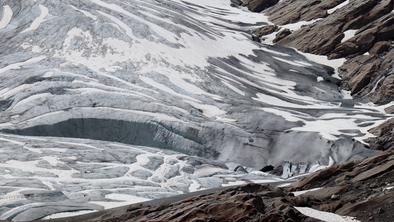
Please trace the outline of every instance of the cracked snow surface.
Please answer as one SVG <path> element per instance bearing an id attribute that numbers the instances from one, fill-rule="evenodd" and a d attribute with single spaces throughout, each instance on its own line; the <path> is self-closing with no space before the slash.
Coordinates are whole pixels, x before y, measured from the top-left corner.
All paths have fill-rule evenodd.
<path id="1" fill-rule="evenodd" d="M 160 198 L 197 190 L 237 184 L 249 181 L 282 181 L 277 178 L 252 171 L 268 164 L 278 165 L 285 161 L 303 164 L 303 173 L 319 166 L 367 156 L 371 153 L 360 140 L 370 135 L 366 131 L 389 117 L 381 107 L 359 103 L 353 104 L 338 87 L 334 68 L 316 63 L 312 58 L 294 50 L 257 43 L 250 40 L 248 31 L 262 24 L 261 14 L 251 13 L 245 10 L 231 7 L 228 1 L 216 0 L 27 0 L 21 1 L 3 0 L 0 5 L 0 169 L 0 219 L 26 220 L 43 218 L 55 214 L 74 211 L 89 212 L 128 203 Z M 237 173 L 232 170 L 237 165 L 245 166 L 250 172 Z"/>

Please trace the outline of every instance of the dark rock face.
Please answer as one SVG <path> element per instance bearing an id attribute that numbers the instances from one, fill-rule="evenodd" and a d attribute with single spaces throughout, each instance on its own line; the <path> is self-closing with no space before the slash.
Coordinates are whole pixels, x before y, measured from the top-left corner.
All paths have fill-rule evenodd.
<path id="1" fill-rule="evenodd" d="M 382 39 L 391 38 L 386 34 L 390 32 L 391 17 L 388 13 L 393 9 L 392 1 L 383 1 L 369 0 L 367 1 L 352 1 L 347 5 L 335 11 L 326 17 L 325 16 L 315 16 L 311 18 L 325 18 L 319 21 L 315 24 L 301 29 L 282 41 L 281 44 L 295 47 L 303 51 L 318 54 L 332 54 L 342 49 L 342 52 L 332 56 L 333 58 L 344 57 L 354 52 L 345 50 L 347 42 L 343 47 L 338 46 L 344 37 L 343 32 L 353 29 L 359 29 L 368 24 L 368 26 L 358 31 L 361 35 L 357 35 L 357 42 L 364 52 L 357 51 L 362 54 L 368 49 L 373 46 L 375 39 Z M 291 14 L 290 10 L 276 5 L 268 14 L 270 14 L 275 24 L 275 15 L 280 13 L 277 11 L 286 12 Z M 278 24 L 283 24 L 292 23 L 303 20 L 312 20 L 298 16 L 297 19 L 276 22 Z M 307 10 L 316 11 L 313 6 L 302 6 Z M 293 3 L 293 8 L 295 7 L 296 3 Z M 289 9 L 292 4 L 288 5 Z M 383 34 L 377 34 L 381 32 Z M 338 49 L 335 47 L 341 47 Z M 343 52 L 344 50 L 347 54 Z"/>
<path id="2" fill-rule="evenodd" d="M 380 55 L 385 52 L 389 51 L 389 50 L 391 47 L 391 43 L 388 41 L 378 41 L 380 42 L 376 42 L 372 48 L 370 49 L 369 53 L 373 55 Z"/>
<path id="3" fill-rule="evenodd" d="M 255 12 L 260 12 L 278 3 L 280 1 L 278 0 L 246 0 L 243 5 L 248 7 L 249 10 Z"/>
<path id="4" fill-rule="evenodd" d="M 364 27 L 359 30 L 354 37 L 344 42 L 337 45 L 329 54 L 330 58 L 340 58 L 355 55 L 362 54 L 371 50 L 373 54 L 380 54 L 385 51 L 389 49 L 391 44 L 387 41 L 393 40 L 394 36 L 394 14 L 388 14 Z"/>
<path id="5" fill-rule="evenodd" d="M 343 32 L 350 29 L 357 29 L 363 26 L 359 24 L 355 21 L 365 20 L 366 21 L 371 19 L 365 18 L 364 19 L 366 11 L 367 12 L 376 5 L 377 1 L 370 0 L 368 1 L 355 1 L 336 11 L 318 22 L 314 25 L 307 27 L 301 29 L 281 41 L 281 44 L 297 48 L 303 51 L 316 54 L 327 54 L 331 53 L 344 37 Z"/>
<path id="6" fill-rule="evenodd" d="M 386 114 L 387 113 L 394 114 L 394 105 L 392 106 L 390 106 L 385 109 Z"/>
<path id="7" fill-rule="evenodd" d="M 286 1 L 283 1 L 271 8 L 266 14 L 270 16 L 270 20 L 276 24 L 282 25 L 296 22 L 301 20 L 305 21 L 309 21 L 311 20 L 328 16 L 327 10 L 336 6 L 345 1 L 346 0 L 327 0 L 323 1 L 315 0 L 306 0 L 302 1 L 298 0 L 290 0 Z"/>
<path id="8" fill-rule="evenodd" d="M 377 55 L 372 54 L 368 55 L 359 55 L 348 60 L 339 70 L 344 82 L 342 86 L 351 90 L 353 95 L 360 97 L 365 97 L 374 103 L 383 104 L 393 101 L 394 97 L 394 71 L 393 67 L 394 55 L 394 47 L 388 52 Z M 381 48 L 376 50 L 381 52 Z"/>
<path id="9" fill-rule="evenodd" d="M 273 41 L 274 43 L 278 42 L 288 36 L 292 33 L 289 29 L 285 29 L 281 31 L 276 35 L 276 37 Z"/>
<path id="10" fill-rule="evenodd" d="M 376 136 L 377 137 L 372 137 L 367 140 L 371 147 L 371 148 L 381 150 L 385 150 L 389 148 L 394 146 L 394 119 L 389 120 L 383 124 L 370 130 L 370 132 Z"/>
<path id="11" fill-rule="evenodd" d="M 316 191 L 310 191 L 300 196 L 308 199 L 308 204 L 314 208 L 322 210 L 334 212 L 341 215 L 353 216 L 362 221 L 392 221 L 394 209 L 394 190 L 392 189 L 394 182 L 394 150 L 392 149 L 381 154 L 362 161 L 350 162 L 346 164 L 334 166 L 325 170 L 317 172 L 307 177 L 293 185 L 293 190 L 302 190 L 321 187 L 324 187 Z"/>
<path id="12" fill-rule="evenodd" d="M 279 27 L 275 25 L 266 25 L 268 26 L 264 26 L 255 30 L 254 30 L 253 34 L 260 38 L 263 36 L 264 36 L 274 33 L 274 32 L 279 30 Z"/>
<path id="13" fill-rule="evenodd" d="M 361 91 L 365 90 L 366 86 L 368 86 L 371 81 L 376 78 L 375 73 L 379 70 L 380 62 L 373 56 L 361 55 L 348 61 L 341 67 L 340 71 L 346 86 L 354 93 L 357 93 Z"/>

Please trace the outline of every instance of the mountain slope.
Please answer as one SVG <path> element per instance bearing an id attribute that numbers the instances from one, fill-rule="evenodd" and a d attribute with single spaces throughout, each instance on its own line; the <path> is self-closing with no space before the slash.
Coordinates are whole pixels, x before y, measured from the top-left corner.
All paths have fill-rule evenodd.
<path id="1" fill-rule="evenodd" d="M 367 130 L 391 117 L 382 108 L 371 104 L 353 103 L 341 89 L 334 68 L 344 60 L 329 62 L 318 56 L 317 60 L 333 67 L 316 63 L 316 56 L 302 54 L 292 49 L 262 44 L 251 41 L 249 31 L 265 24 L 263 17 L 240 8 L 231 7 L 228 1 L 133 0 L 34 0 L 18 1 L 6 0 L 1 2 L 0 40 L 0 139 L 2 146 L 0 173 L 2 184 L 0 188 L 5 200 L 0 206 L 0 219 L 22 220 L 43 218 L 54 213 L 83 210 L 98 210 L 123 201 L 125 197 L 139 201 L 248 181 L 272 182 L 283 180 L 273 176 L 253 171 L 269 165 L 280 166 L 285 160 L 298 166 L 285 176 L 313 171 L 322 166 L 370 156 L 378 152 L 369 149 L 360 141 L 370 135 Z M 247 169 L 240 172 L 233 171 L 238 164 Z"/>
<path id="2" fill-rule="evenodd" d="M 394 35 L 394 0 L 367 0 L 363 1 L 351 0 L 337 0 L 319 1 L 309 0 L 305 1 L 297 0 L 288 0 L 279 2 L 271 7 L 255 8 L 256 3 L 263 4 L 267 1 L 257 0 L 244 2 L 251 10 L 258 11 L 265 9 L 264 13 L 273 24 L 281 26 L 283 30 L 275 29 L 278 33 L 287 28 L 288 30 L 276 39 L 277 44 L 296 48 L 304 52 L 325 55 L 332 59 L 341 58 L 347 58 L 346 63 L 338 69 L 343 81 L 342 86 L 350 91 L 355 98 L 366 99 L 379 104 L 386 104 L 393 101 L 393 88 Z"/>

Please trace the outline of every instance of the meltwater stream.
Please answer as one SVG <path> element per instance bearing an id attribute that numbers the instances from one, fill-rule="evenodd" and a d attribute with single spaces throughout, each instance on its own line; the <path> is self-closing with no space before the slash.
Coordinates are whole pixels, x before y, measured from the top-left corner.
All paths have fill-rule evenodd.
<path id="1" fill-rule="evenodd" d="M 286 161 L 306 164 L 306 168 L 365 156 L 371 153 L 359 140 L 365 137 L 368 129 L 388 117 L 380 108 L 363 104 L 347 105 L 334 77 L 334 69 L 314 62 L 294 50 L 261 44 L 251 41 L 248 31 L 263 24 L 262 15 L 231 7 L 227 0 L 2 0 L 0 8 L 0 154 L 0 219 L 12 219 L 16 221 L 41 218 L 60 212 L 87 210 L 91 211 L 133 202 L 159 198 L 197 190 L 235 184 L 244 181 L 264 182 L 282 180 L 265 174 L 233 172 L 233 166 L 238 165 L 258 169 L 268 164 L 278 165 Z"/>

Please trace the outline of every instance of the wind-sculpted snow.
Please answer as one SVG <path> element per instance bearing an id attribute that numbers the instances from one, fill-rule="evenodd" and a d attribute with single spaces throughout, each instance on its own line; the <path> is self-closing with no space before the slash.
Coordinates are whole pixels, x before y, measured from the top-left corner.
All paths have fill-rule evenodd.
<path id="1" fill-rule="evenodd" d="M 59 210 L 42 215 L 39 209 L 59 201 L 49 198 L 47 202 L 33 208 L 35 198 L 21 201 L 19 210 L 2 210 L 3 218 L 24 219 L 27 215 L 44 216 L 62 211 L 81 210 L 99 210 L 91 201 L 106 201 L 105 196 L 123 189 L 125 194 L 151 199 L 188 191 L 196 176 L 194 172 L 205 162 L 198 160 L 198 164 L 185 164 L 196 156 L 233 165 L 238 164 L 258 169 L 268 164 L 279 164 L 285 161 L 325 165 L 331 161 L 338 162 L 367 155 L 371 152 L 353 138 L 361 139 L 367 136 L 366 130 L 388 118 L 383 109 L 363 104 L 352 105 L 338 88 L 333 69 L 314 62 L 293 50 L 255 43 L 248 38 L 247 31 L 261 24 L 263 16 L 228 6 L 230 2 L 219 0 L 27 0 L 22 1 L 4 0 L 0 12 L 0 128 L 2 132 L 19 136 L 2 135 L 1 169 L 2 193 L 20 193 L 21 189 L 39 189 L 60 192 L 64 195 L 43 193 L 66 201 Z M 206 185 L 198 185 L 202 189 L 229 183 L 226 179 L 214 177 L 210 180 L 204 179 Z M 226 171 L 233 182 L 240 175 Z M 176 178 L 168 183 L 166 173 Z M 168 172 L 158 171 L 163 164 Z M 76 138 L 89 139 L 75 142 Z M 223 171 L 227 166 L 218 166 Z M 208 161 L 208 165 L 218 162 Z"/>

